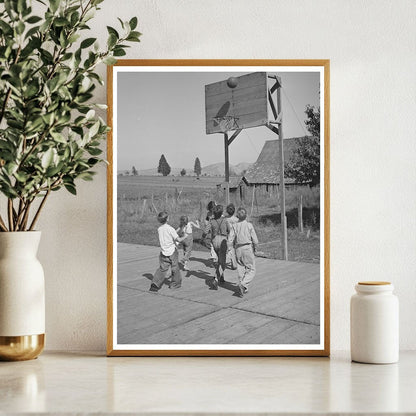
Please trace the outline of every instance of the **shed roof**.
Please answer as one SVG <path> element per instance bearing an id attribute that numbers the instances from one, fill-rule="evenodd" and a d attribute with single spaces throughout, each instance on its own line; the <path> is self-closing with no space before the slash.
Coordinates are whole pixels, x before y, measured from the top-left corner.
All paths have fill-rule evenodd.
<path id="1" fill-rule="evenodd" d="M 280 183 L 279 146 L 279 140 L 270 140 L 265 142 L 265 143 L 256 162 L 248 168 L 244 176 L 249 184 L 276 184 Z M 298 137 L 284 139 L 284 154 L 285 162 L 289 160 L 293 152 L 297 147 L 300 139 L 309 136 L 304 136 Z M 295 183 L 296 181 L 290 178 L 285 178 L 285 183 Z"/>

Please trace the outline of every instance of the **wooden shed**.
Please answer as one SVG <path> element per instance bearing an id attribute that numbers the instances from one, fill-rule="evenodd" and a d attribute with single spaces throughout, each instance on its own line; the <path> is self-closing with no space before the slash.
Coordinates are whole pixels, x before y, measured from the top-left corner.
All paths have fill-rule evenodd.
<path id="1" fill-rule="evenodd" d="M 230 177 L 229 186 L 230 195 L 232 196 L 233 195 L 240 200 L 240 202 L 245 200 L 246 192 L 246 191 L 248 184 L 244 176 L 238 176 L 236 177 Z M 224 193 L 226 189 L 226 184 L 227 183 L 223 182 L 219 184 L 217 184 L 217 191 Z"/>
<path id="2" fill-rule="evenodd" d="M 248 168 L 243 178 L 246 184 L 250 187 L 256 187 L 263 193 L 273 193 L 278 191 L 280 180 L 279 147 L 279 140 L 271 140 L 266 141 L 256 162 Z M 296 137 L 294 138 L 289 138 L 284 140 L 284 157 L 286 163 L 290 158 L 293 151 L 297 148 L 299 140 L 304 137 Z M 306 185 L 303 183 L 298 183 L 293 179 L 285 177 L 285 187 L 288 189 L 293 189 L 300 185 Z"/>

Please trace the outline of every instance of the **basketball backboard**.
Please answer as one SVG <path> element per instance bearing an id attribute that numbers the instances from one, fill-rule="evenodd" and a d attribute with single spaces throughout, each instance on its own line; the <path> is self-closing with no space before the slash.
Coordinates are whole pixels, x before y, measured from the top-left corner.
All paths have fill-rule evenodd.
<path id="1" fill-rule="evenodd" d="M 205 90 L 206 124 L 206 133 L 210 134 L 265 125 L 268 123 L 268 76 L 266 72 L 257 72 L 237 77 L 232 77 L 226 80 L 206 85 Z"/>

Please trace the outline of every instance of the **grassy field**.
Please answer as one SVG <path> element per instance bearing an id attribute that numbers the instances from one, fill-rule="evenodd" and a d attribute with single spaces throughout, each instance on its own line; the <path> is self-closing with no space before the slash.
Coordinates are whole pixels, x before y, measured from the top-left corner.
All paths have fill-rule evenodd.
<path id="1" fill-rule="evenodd" d="M 204 220 L 206 213 L 206 205 L 210 200 L 214 200 L 218 203 L 225 204 L 224 196 L 221 191 L 217 191 L 216 185 L 225 179 L 221 177 L 190 177 L 134 176 L 128 177 L 118 176 L 117 196 L 118 242 L 151 245 L 158 245 L 157 234 L 156 230 L 159 225 L 156 219 L 157 212 L 165 210 L 170 214 L 170 224 L 177 228 L 180 215 L 187 215 L 192 220 Z M 320 251 L 320 240 L 319 189 L 305 189 L 286 192 L 286 205 L 288 229 L 288 248 L 289 260 L 319 263 Z M 248 211 L 250 221 L 254 224 L 260 243 L 260 249 L 270 258 L 281 258 L 280 234 L 281 228 L 279 199 L 277 195 L 263 195 L 257 194 L 253 202 L 252 195 L 246 197 L 246 201 L 241 201 L 235 195 L 231 195 L 231 201 L 237 206 L 244 206 Z M 304 232 L 300 233 L 297 228 L 298 222 L 297 204 L 299 194 L 303 194 L 303 208 Z M 201 230 L 194 230 L 195 250 L 206 250 L 201 241 Z"/>

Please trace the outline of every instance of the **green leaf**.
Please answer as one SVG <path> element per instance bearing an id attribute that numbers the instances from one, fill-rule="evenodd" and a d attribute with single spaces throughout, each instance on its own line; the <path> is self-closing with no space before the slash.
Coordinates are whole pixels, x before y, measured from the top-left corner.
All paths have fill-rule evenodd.
<path id="1" fill-rule="evenodd" d="M 120 18 L 116 18 L 118 19 L 120 23 L 122 28 L 124 29 L 125 28 L 125 24 Z"/>
<path id="2" fill-rule="evenodd" d="M 61 162 L 58 166 L 54 167 L 49 167 L 46 171 L 45 176 L 48 177 L 53 177 L 59 173 L 61 171 L 62 167 L 62 163 Z"/>
<path id="3" fill-rule="evenodd" d="M 64 185 L 67 190 L 72 194 L 75 195 L 77 194 L 75 186 L 71 184 L 67 183 L 64 184 Z"/>
<path id="4" fill-rule="evenodd" d="M 16 26 L 16 33 L 19 35 L 23 34 L 24 30 L 25 30 L 25 26 L 23 22 L 21 21 L 19 21 Z"/>
<path id="5" fill-rule="evenodd" d="M 113 65 L 117 63 L 117 59 L 116 59 L 112 57 L 108 57 L 104 59 L 103 62 L 104 63 L 107 65 Z"/>
<path id="6" fill-rule="evenodd" d="M 60 133 L 55 131 L 51 131 L 50 133 L 54 140 L 59 143 L 63 143 L 65 144 L 67 143 L 67 139 Z"/>
<path id="7" fill-rule="evenodd" d="M 72 13 L 70 19 L 72 28 L 73 27 L 77 24 L 77 23 L 79 20 L 80 15 L 78 15 L 80 14 L 76 11 Z"/>
<path id="8" fill-rule="evenodd" d="M 56 27 L 60 27 L 70 25 L 70 23 L 66 18 L 60 17 L 56 17 L 58 18 L 54 19 L 54 24 Z"/>
<path id="9" fill-rule="evenodd" d="M 88 120 L 89 120 L 93 118 L 94 118 L 95 114 L 95 110 L 91 109 L 92 110 L 89 110 L 86 114 L 85 118 Z"/>
<path id="10" fill-rule="evenodd" d="M 76 34 L 71 35 L 68 40 L 68 43 L 71 44 L 77 41 L 80 37 L 80 35 L 75 33 Z"/>
<path id="11" fill-rule="evenodd" d="M 31 16 L 25 21 L 30 24 L 34 24 L 42 20 L 42 18 L 38 16 Z"/>
<path id="12" fill-rule="evenodd" d="M 95 172 L 90 172 L 86 171 L 79 174 L 77 178 L 83 179 L 83 180 L 87 181 L 91 181 L 93 180 L 93 176 Z"/>
<path id="13" fill-rule="evenodd" d="M 132 31 L 125 40 L 135 42 L 140 42 L 139 36 L 140 37 L 142 35 L 141 33 L 136 31 Z"/>
<path id="14" fill-rule="evenodd" d="M 55 13 L 57 10 L 59 6 L 60 0 L 50 0 L 49 2 L 51 11 L 53 12 L 51 13 Z"/>
<path id="15" fill-rule="evenodd" d="M 14 176 L 19 182 L 24 183 L 26 182 L 29 176 L 22 172 L 16 172 L 15 171 Z"/>
<path id="16" fill-rule="evenodd" d="M 137 27 L 138 20 L 137 17 L 133 17 L 129 22 L 130 29 L 133 30 Z"/>
<path id="17" fill-rule="evenodd" d="M 52 124 L 54 120 L 54 116 L 55 116 L 54 112 L 51 112 L 46 114 L 42 116 L 41 116 L 46 125 L 52 125 Z"/>
<path id="18" fill-rule="evenodd" d="M 107 26 L 107 30 L 110 36 L 111 34 L 115 35 L 116 39 L 118 40 L 120 37 L 117 31 L 113 28 L 109 26 Z"/>
<path id="19" fill-rule="evenodd" d="M 126 53 L 123 48 L 116 47 L 113 52 L 113 55 L 116 56 L 125 56 L 126 54 Z"/>
<path id="20" fill-rule="evenodd" d="M 3 32 L 3 33 L 7 35 L 8 34 L 12 34 L 13 31 L 11 26 L 7 24 L 4 20 L 0 19 L 0 28 Z"/>
<path id="21" fill-rule="evenodd" d="M 41 160 L 41 164 L 42 168 L 46 169 L 50 166 L 53 161 L 54 157 L 54 150 L 53 148 L 49 148 L 43 155 Z"/>
<path id="22" fill-rule="evenodd" d="M 35 26 L 28 30 L 26 34 L 25 33 L 25 37 L 26 39 L 30 37 L 39 31 L 39 26 Z"/>
<path id="23" fill-rule="evenodd" d="M 98 148 L 89 148 L 87 149 L 89 153 L 93 156 L 97 156 L 101 154 L 102 152 L 102 150 Z"/>
<path id="24" fill-rule="evenodd" d="M 80 45 L 81 49 L 84 49 L 89 47 L 98 39 L 94 38 L 88 38 L 84 40 L 83 40 Z"/>
<path id="25" fill-rule="evenodd" d="M 88 133 L 89 137 L 91 138 L 95 136 L 98 132 L 100 127 L 100 123 L 98 120 L 90 129 Z"/>
<path id="26" fill-rule="evenodd" d="M 4 168 L 8 175 L 13 175 L 17 170 L 18 166 L 17 164 L 13 162 L 10 162 L 6 164 Z"/>
<path id="27" fill-rule="evenodd" d="M 17 9 L 18 13 L 22 13 L 26 8 L 27 10 L 27 5 L 25 0 L 17 0 Z"/>
<path id="28" fill-rule="evenodd" d="M 112 33 L 110 33 L 109 37 L 107 42 L 108 48 L 109 49 L 111 50 L 117 43 L 118 39 L 119 38 Z"/>
<path id="29" fill-rule="evenodd" d="M 44 123 L 42 118 L 41 117 L 37 117 L 32 120 L 34 121 L 30 120 L 26 125 L 26 126 L 25 130 L 27 134 L 42 130 L 43 128 Z"/>

